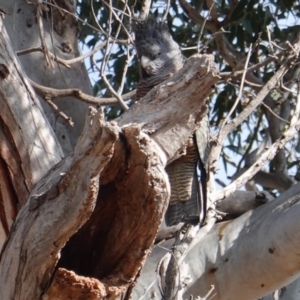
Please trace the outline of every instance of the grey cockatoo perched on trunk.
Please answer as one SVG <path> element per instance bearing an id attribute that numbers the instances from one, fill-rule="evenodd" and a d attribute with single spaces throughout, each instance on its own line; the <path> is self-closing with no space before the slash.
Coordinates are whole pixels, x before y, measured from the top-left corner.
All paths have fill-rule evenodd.
<path id="1" fill-rule="evenodd" d="M 167 166 L 166 170 L 169 176 L 171 187 L 171 195 L 169 205 L 165 217 L 167 226 L 177 225 L 180 222 L 188 222 L 197 223 L 204 217 L 206 210 L 206 177 L 205 162 L 207 150 L 209 133 L 207 115 L 201 122 L 201 127 L 190 138 L 186 146 L 186 155 L 184 155 Z M 182 54 L 179 46 L 173 39 L 168 31 L 168 27 L 162 22 L 156 20 L 155 17 L 150 15 L 146 20 L 133 20 L 132 25 L 132 30 L 135 35 L 135 46 L 140 65 L 140 79 L 137 86 L 136 101 L 144 96 L 154 87 L 170 77 L 180 69 L 181 69 L 186 59 Z M 197 168 L 199 162 L 201 182 L 198 181 Z"/>

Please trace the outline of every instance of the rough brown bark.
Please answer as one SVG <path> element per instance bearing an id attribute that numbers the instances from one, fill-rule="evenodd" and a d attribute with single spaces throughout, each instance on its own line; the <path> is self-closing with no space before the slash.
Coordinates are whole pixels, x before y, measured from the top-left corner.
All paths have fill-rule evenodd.
<path id="1" fill-rule="evenodd" d="M 218 72 L 214 64 L 214 56 L 210 55 L 195 55 L 190 57 L 181 70 L 173 76 L 171 80 L 167 80 L 165 83 L 155 87 L 141 100 L 132 107 L 127 113 L 122 115 L 118 121 L 119 126 L 123 126 L 129 123 L 137 123 L 142 125 L 142 129 L 150 134 L 153 139 L 158 143 L 166 155 L 168 162 L 170 162 L 181 156 L 186 143 L 191 133 L 195 131 L 200 125 L 203 116 L 207 113 L 206 100 L 214 86 L 219 81 Z"/>
<path id="2" fill-rule="evenodd" d="M 117 123 L 105 123 L 101 112 L 92 113 L 86 124 L 85 129 L 73 152 L 50 170 L 44 178 L 39 180 L 19 214 L 2 252 L 0 264 L 0 286 L 6 286 L 0 292 L 0 299 L 39 299 L 43 294 L 46 298 L 55 290 L 61 295 L 66 286 L 59 285 L 62 269 L 55 275 L 55 266 L 58 262 L 61 249 L 65 246 L 59 266 L 69 267 L 82 275 L 98 278 L 105 288 L 99 295 L 99 299 L 114 299 L 128 296 L 154 240 L 168 202 L 169 194 L 168 182 L 164 169 L 166 163 L 182 153 L 186 139 L 199 125 L 203 112 L 204 102 L 211 88 L 219 79 L 213 74 L 217 71 L 212 65 L 212 57 L 193 57 L 181 72 L 170 80 L 158 87 L 130 110 Z M 24 113 L 19 127 L 25 126 L 31 116 Z M 54 284 L 47 293 L 50 282 Z M 28 162 L 28 157 L 24 156 L 24 163 Z M 101 186 L 98 196 L 99 179 Z M 175 133 L 181 125 L 183 129 Z M 78 230 L 88 219 L 88 223 Z M 78 277 L 74 277 L 75 285 Z M 32 144 L 36 141 L 31 137 Z M 11 114 L 16 117 L 20 114 Z M 13 90 L 15 85 L 11 84 Z M 12 58 L 12 51 L 9 47 Z"/>
<path id="3" fill-rule="evenodd" d="M 212 65 L 212 56 L 196 57 L 190 59 L 178 75 L 167 83 L 157 87 L 138 103 L 137 103 L 117 121 L 122 127 L 123 139 L 115 144 L 116 153 L 101 174 L 100 185 L 100 192 L 95 210 L 89 220 L 71 239 L 63 250 L 59 266 L 73 270 L 78 274 L 97 278 L 116 293 L 124 294 L 126 290 L 136 279 L 137 272 L 143 264 L 146 253 L 152 244 L 161 220 L 161 208 L 157 216 L 154 204 L 148 200 L 148 182 L 153 182 L 149 185 L 154 186 L 154 182 L 159 183 L 156 176 L 154 181 L 149 178 L 145 177 L 146 171 L 140 173 L 141 164 L 155 154 L 154 162 L 162 159 L 161 165 L 165 165 L 167 161 L 171 161 L 173 157 L 183 151 L 184 142 L 187 138 L 199 125 L 205 105 L 205 99 L 211 87 L 218 79 L 213 73 L 217 71 Z M 149 133 L 153 140 L 160 143 L 156 155 L 152 146 L 143 159 L 136 160 L 138 151 L 134 148 L 126 135 L 133 130 L 129 124 L 139 123 L 141 127 Z M 147 136 L 140 140 L 140 149 L 147 141 Z M 126 159 L 122 161 L 120 153 L 124 154 Z M 108 294 L 107 299 L 114 296 L 106 290 Z M 180 129 L 177 137 L 174 128 Z M 166 200 L 161 197 L 162 204 Z M 199 74 L 207 73 L 206 77 Z M 158 184 L 163 187 L 162 183 Z"/>
<path id="4" fill-rule="evenodd" d="M 6 288 L 0 290 L 0 299 L 39 299 L 46 288 L 49 284 L 59 257 L 59 252 L 66 242 L 89 217 L 94 208 L 99 186 L 99 173 L 111 157 L 113 150 L 113 144 L 117 136 L 116 128 L 109 125 L 105 126 L 101 121 L 101 114 L 96 114 L 92 120 L 92 124 L 87 124 L 85 134 L 71 156 L 67 157 L 52 169 L 34 188 L 28 200 L 19 213 L 1 254 L 0 268 L 1 272 L 0 285 Z"/>

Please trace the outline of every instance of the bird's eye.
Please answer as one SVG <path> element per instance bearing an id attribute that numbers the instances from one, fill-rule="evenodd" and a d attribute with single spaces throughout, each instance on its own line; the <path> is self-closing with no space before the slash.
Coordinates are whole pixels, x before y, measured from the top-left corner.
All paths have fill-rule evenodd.
<path id="1" fill-rule="evenodd" d="M 159 52 L 158 51 L 157 56 L 160 56 L 161 54 L 161 52 Z"/>

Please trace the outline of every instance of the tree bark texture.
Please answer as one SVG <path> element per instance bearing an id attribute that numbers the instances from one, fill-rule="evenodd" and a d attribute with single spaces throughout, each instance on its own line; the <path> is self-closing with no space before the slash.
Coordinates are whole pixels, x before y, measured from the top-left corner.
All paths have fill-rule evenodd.
<path id="1" fill-rule="evenodd" d="M 80 55 L 78 47 L 78 35 L 79 31 L 77 21 L 72 15 L 76 10 L 76 1 L 63 0 L 55 1 L 55 6 L 47 6 L 37 1 L 33 1 L 33 6 L 25 1 L 12 1 L 0 0 L 0 7 L 8 14 L 5 15 L 4 24 L 10 38 L 15 51 L 33 50 L 19 56 L 23 70 L 31 80 L 41 85 L 58 89 L 75 88 L 79 87 L 85 93 L 92 94 L 92 90 L 89 78 L 85 67 L 82 61 L 78 62 L 72 62 L 72 60 Z M 84 116 L 87 114 L 89 105 L 72 97 L 65 97 L 51 101 L 58 106 L 58 110 L 70 118 L 74 125 L 72 126 L 58 115 L 58 112 L 53 110 L 47 102 L 47 96 L 41 102 L 45 114 L 65 154 L 70 153 L 76 144 L 77 140 L 82 132 L 85 120 Z M 53 60 L 47 58 L 47 53 L 64 60 L 65 64 L 58 63 Z M 43 48 L 43 51 L 32 51 L 37 48 Z M 56 9 L 56 5 L 62 9 Z"/>
<path id="2" fill-rule="evenodd" d="M 33 187 L 45 174 L 53 165 L 60 161 L 63 156 L 61 148 L 48 122 L 43 113 L 43 110 L 17 58 L 16 58 L 3 25 L 2 20 L 0 20 L 0 47 L 1 51 L 0 62 L 0 103 L 1 107 L 0 114 L 0 186 L 0 206 L 1 226 L 0 245 L 2 245 L 15 218 L 18 211 L 26 201 Z"/>
<path id="3" fill-rule="evenodd" d="M 204 297 L 213 285 L 215 295 L 213 299 L 220 300 L 251 300 L 260 298 L 294 281 L 300 274 L 298 261 L 299 255 L 299 222 L 300 196 L 300 184 L 297 184 L 276 199 L 244 214 L 235 220 L 219 223 L 203 238 L 198 239 L 196 236 L 188 253 L 183 263 L 179 265 L 181 274 L 180 283 L 183 287 L 184 293 L 183 299 L 187 299 L 192 295 L 196 297 Z M 133 292 L 133 299 L 139 299 L 143 296 L 149 300 L 152 294 L 157 296 L 152 299 L 161 299 L 157 280 L 157 275 L 152 265 L 156 265 L 173 242 L 169 241 L 153 249 L 151 260 L 147 261 L 144 269 Z M 200 230 L 198 235 L 202 235 Z"/>
<path id="4" fill-rule="evenodd" d="M 51 299 L 56 292 L 63 298 L 68 298 L 78 286 L 78 294 L 72 299 L 80 299 L 82 288 L 92 287 L 96 279 L 99 287 L 98 299 L 127 299 L 153 243 L 168 203 L 169 195 L 169 184 L 164 168 L 173 158 L 184 152 L 185 142 L 192 132 L 199 127 L 202 116 L 205 112 L 205 100 L 211 88 L 218 80 L 212 56 L 191 57 L 184 69 L 170 80 L 157 87 L 116 122 L 108 123 L 104 121 L 102 112 L 91 110 L 85 125 L 85 129 L 72 153 L 59 162 L 62 154 L 48 123 L 41 112 L 38 120 L 32 117 L 31 110 L 39 108 L 39 103 L 31 89 L 22 92 L 28 103 L 18 102 L 20 95 L 15 84 L 10 84 L 11 93 L 19 96 L 3 98 L 4 105 L 10 105 L 10 109 L 24 109 L 22 113 L 11 112 L 6 123 L 10 130 L 15 126 L 10 119 L 18 121 L 16 145 L 18 151 L 22 150 L 26 153 L 18 161 L 17 167 L 29 164 L 35 157 L 35 151 L 40 150 L 43 144 L 39 139 L 47 139 L 47 150 L 38 153 L 44 167 L 34 164 L 37 174 L 26 173 L 23 180 L 26 184 L 30 184 L 25 195 L 16 188 L 15 199 L 22 197 L 24 205 L 20 211 L 2 250 L 0 265 L 0 285 L 6 288 L 0 290 L 0 299 Z M 27 86 L 26 76 L 22 72 L 6 37 L 0 46 L 8 51 L 11 62 L 3 61 L 2 84 L 14 79 L 13 72 L 17 72 L 21 86 Z M 23 131 L 18 129 L 27 127 L 31 120 L 34 125 L 39 124 L 38 132 L 30 130 Z M 66 278 L 75 285 L 74 289 L 66 289 Z M 23 145 L 23 140 L 28 140 L 29 146 Z M 69 270 L 75 270 L 77 274 L 73 276 Z M 34 178 L 34 182 L 26 183 L 28 179 Z M 2 25 L 2 37 L 6 36 Z M 26 146 L 31 150 L 30 158 Z"/>

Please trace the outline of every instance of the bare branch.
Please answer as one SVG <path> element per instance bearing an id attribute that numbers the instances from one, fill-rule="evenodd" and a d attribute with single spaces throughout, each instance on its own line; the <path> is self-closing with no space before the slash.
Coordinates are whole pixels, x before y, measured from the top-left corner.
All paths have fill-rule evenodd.
<path id="1" fill-rule="evenodd" d="M 172 248 L 172 252 L 168 266 L 166 269 L 166 273 L 162 275 L 163 298 L 167 300 L 182 299 L 182 295 L 181 291 L 182 289 L 181 284 L 182 286 L 181 280 L 184 274 L 180 274 L 179 267 L 179 262 L 182 256 L 185 256 L 189 248 L 194 236 L 196 235 L 199 228 L 198 226 L 187 225 L 182 227 L 181 231 L 177 232 L 175 242 Z"/>
<path id="2" fill-rule="evenodd" d="M 150 0 L 143 0 L 142 2 L 142 6 L 139 18 L 142 19 L 140 20 L 146 19 L 149 14 L 151 6 L 152 1 Z"/>
<path id="3" fill-rule="evenodd" d="M 219 132 L 218 137 L 213 138 L 218 142 L 218 145 L 211 151 L 209 160 L 214 169 L 216 169 L 216 165 L 220 154 L 221 148 L 226 137 L 231 131 L 250 115 L 259 104 L 263 101 L 270 91 L 273 88 L 279 83 L 281 79 L 289 69 L 291 64 L 298 58 L 294 56 L 294 52 L 287 51 L 286 55 L 286 59 L 275 74 L 271 78 L 260 91 L 257 95 L 256 99 L 252 100 L 248 105 L 236 118 L 232 120 L 232 122 L 224 126 L 223 130 L 221 135 Z M 300 50 L 300 43 L 299 41 L 293 46 Z"/>
<path id="4" fill-rule="evenodd" d="M 118 100 L 118 101 L 121 105 L 124 110 L 128 110 L 129 108 L 127 104 L 125 102 L 121 95 L 118 94 L 113 88 L 109 82 L 106 76 L 106 74 L 103 70 L 102 67 L 100 71 L 100 69 L 98 69 L 101 73 L 100 72 L 102 79 L 106 85 L 108 89 Z"/>
<path id="5" fill-rule="evenodd" d="M 281 121 L 287 123 L 285 124 L 290 124 L 290 122 L 284 119 L 274 112 L 268 105 L 263 102 L 262 105 L 262 106 L 268 110 L 274 117 Z"/>
<path id="6" fill-rule="evenodd" d="M 212 19 L 213 22 L 217 24 L 218 22 L 218 13 L 215 5 L 215 1 L 213 0 L 206 0 L 206 4 L 209 9 L 210 15 Z"/>
<path id="7" fill-rule="evenodd" d="M 252 53 L 252 45 L 250 45 L 247 57 L 245 64 L 244 71 L 242 75 L 239 91 L 238 95 L 231 109 L 230 110 L 221 126 L 220 131 L 220 135 L 222 135 L 222 131 L 224 126 L 228 121 L 232 113 L 233 113 L 237 106 L 242 96 L 244 84 L 245 77 L 247 72 L 247 68 L 249 63 L 250 57 Z"/>
<path id="8" fill-rule="evenodd" d="M 179 3 L 184 11 L 192 20 L 201 25 L 205 23 L 207 29 L 211 31 L 212 32 L 217 32 L 219 28 L 217 26 L 213 21 L 207 21 L 205 18 L 198 14 L 198 12 L 189 4 L 184 0 L 179 0 Z"/>
<path id="9" fill-rule="evenodd" d="M 74 126 L 74 122 L 73 122 L 71 117 L 69 117 L 63 112 L 59 110 L 58 106 L 51 101 L 48 97 L 45 97 L 45 100 L 48 105 L 62 118 L 71 126 Z"/>
<path id="10" fill-rule="evenodd" d="M 261 156 L 254 165 L 253 165 L 242 175 L 232 183 L 225 188 L 221 191 L 214 192 L 213 199 L 216 201 L 224 198 L 229 196 L 230 194 L 238 189 L 251 179 L 262 167 L 266 163 L 274 158 L 278 150 L 279 149 L 283 148 L 286 143 L 291 140 L 298 131 L 298 126 L 300 126 L 299 115 L 294 117 L 298 120 L 294 124 L 290 126 L 284 134 L 281 139 L 278 140 L 267 150 Z"/>
<path id="11" fill-rule="evenodd" d="M 46 42 L 45 42 L 43 26 L 42 17 L 41 19 L 42 11 L 42 4 L 38 3 L 37 5 L 36 12 L 36 17 L 39 30 L 40 39 L 42 46 L 43 51 L 47 65 L 52 69 L 54 69 L 54 66 L 50 57 Z"/>
<path id="12" fill-rule="evenodd" d="M 51 58 L 55 61 L 59 63 L 68 68 L 70 68 L 70 65 L 79 62 L 81 62 L 88 57 L 89 57 L 96 53 L 100 50 L 108 44 L 106 43 L 112 43 L 116 40 L 110 39 L 107 41 L 103 42 L 96 46 L 90 51 L 89 51 L 84 54 L 72 59 L 66 60 L 60 58 L 50 52 L 51 51 L 48 52 Z M 40 51 L 38 52 L 43 52 L 43 48 L 41 47 L 37 47 L 35 48 L 31 48 L 18 51 L 15 53 L 19 56 L 27 54 L 33 52 Z M 120 44 L 125 45 L 129 45 L 129 41 L 127 40 L 118 40 L 117 43 Z"/>
<path id="13" fill-rule="evenodd" d="M 21 50 L 16 52 L 17 55 L 19 56 L 34 52 L 40 52 L 44 53 L 44 49 L 41 47 L 35 47 L 37 48 L 33 48 Z M 66 68 L 70 68 L 69 62 L 68 62 L 65 60 L 59 58 L 55 55 L 48 51 L 48 54 L 50 58 L 58 63 L 59 63 L 66 67 Z"/>
<path id="14" fill-rule="evenodd" d="M 165 21 L 169 12 L 170 6 L 170 0 L 166 0 L 166 6 L 165 10 L 164 15 L 163 15 L 161 20 L 164 21 Z"/>
<path id="15" fill-rule="evenodd" d="M 128 68 L 132 61 L 134 57 L 134 54 L 131 54 L 130 56 L 130 50 L 128 46 L 127 49 L 127 61 L 126 59 L 125 65 L 123 69 L 123 72 L 121 80 L 119 89 L 117 94 L 120 95 L 122 94 L 125 82 L 128 69 Z M 124 99 L 123 96 L 122 99 Z"/>
<path id="16" fill-rule="evenodd" d="M 55 89 L 43 86 L 40 85 L 32 81 L 30 81 L 37 94 L 41 96 L 44 99 L 54 99 L 71 96 L 76 98 L 84 102 L 91 104 L 103 106 L 101 105 L 115 105 L 119 103 L 119 100 L 116 98 L 99 98 L 88 95 L 82 92 L 81 90 L 77 89 Z M 133 98 L 135 94 L 135 90 L 132 91 L 126 94 L 122 95 L 123 100 L 128 100 Z"/>
<path id="17" fill-rule="evenodd" d="M 109 91 L 117 98 L 120 104 L 124 110 L 128 110 L 128 106 L 122 98 L 120 94 L 116 92 L 107 79 L 105 69 L 106 69 L 106 65 L 110 57 L 114 42 L 113 42 L 109 50 L 109 46 L 107 43 L 104 53 L 100 69 L 95 62 L 94 63 L 96 67 L 100 73 L 101 77 Z M 108 7 L 109 12 L 108 29 L 109 36 L 111 36 L 112 26 L 112 17 L 113 13 L 114 15 L 119 21 L 119 25 L 116 32 L 116 37 L 117 37 L 120 31 L 122 25 L 124 27 L 123 23 L 118 18 L 113 10 L 112 4 L 111 0 L 109 4 L 107 4 L 104 0 L 104 4 Z M 130 36 L 126 29 L 125 29 L 129 37 L 130 39 Z M 126 10 L 126 6 L 124 6 L 124 11 Z"/>
<path id="18" fill-rule="evenodd" d="M 73 17 L 77 20 L 81 22 L 84 26 L 88 26 L 89 27 L 97 32 L 100 32 L 107 37 L 109 37 L 105 31 L 102 31 L 97 28 L 93 26 L 81 19 L 73 13 L 68 11 L 69 10 L 64 9 L 61 7 L 57 6 L 57 5 L 47 1 L 41 1 L 43 4 L 51 6 Z"/>
<path id="19" fill-rule="evenodd" d="M 231 17 L 239 2 L 238 0 L 232 0 L 230 5 L 230 9 L 227 14 L 225 18 L 221 23 L 221 26 L 225 27 L 230 21 Z"/>

